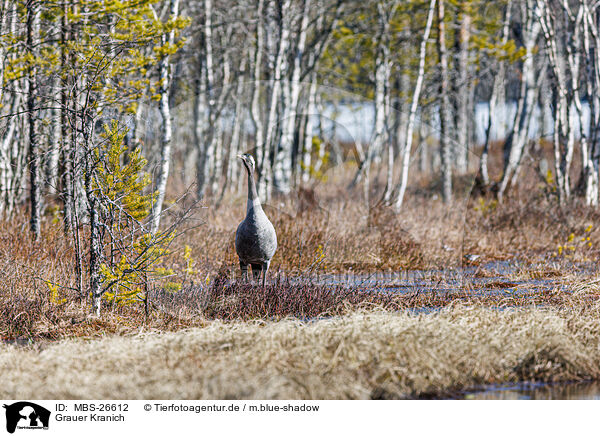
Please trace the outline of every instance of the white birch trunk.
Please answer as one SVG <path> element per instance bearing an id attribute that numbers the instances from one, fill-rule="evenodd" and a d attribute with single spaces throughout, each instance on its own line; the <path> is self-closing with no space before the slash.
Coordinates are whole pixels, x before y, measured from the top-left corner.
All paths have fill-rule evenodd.
<path id="1" fill-rule="evenodd" d="M 597 206 L 598 202 L 598 174 L 593 164 L 588 136 L 583 123 L 583 110 L 580 89 L 580 71 L 582 58 L 585 58 L 587 65 L 590 61 L 588 57 L 590 44 L 588 28 L 586 16 L 586 2 L 580 2 L 576 16 L 568 15 L 573 22 L 573 31 L 570 35 L 570 40 L 566 47 L 567 49 L 567 59 L 570 71 L 572 95 L 574 105 L 576 113 L 580 121 L 579 126 L 581 161 L 581 167 L 580 186 L 586 202 L 587 206 Z M 594 117 L 593 101 L 589 101 L 590 111 L 590 116 Z M 591 95 L 588 81 L 584 81 L 584 85 L 589 95 Z M 594 131 L 590 129 L 590 134 Z"/>
<path id="2" fill-rule="evenodd" d="M 314 122 L 314 118 L 316 110 L 316 98 L 317 88 L 316 73 L 312 73 L 308 99 L 308 104 L 306 116 L 307 117 L 304 138 L 304 144 L 302 156 L 302 182 L 307 185 L 310 180 L 311 176 L 311 163 L 313 139 Z"/>
<path id="3" fill-rule="evenodd" d="M 523 4 L 523 14 L 526 18 L 523 31 L 524 48 L 526 52 L 522 67 L 521 80 L 521 89 L 517 112 L 515 118 L 512 131 L 509 138 L 509 154 L 504 166 L 504 170 L 498 193 L 498 198 L 501 202 L 505 192 L 517 171 L 522 159 L 524 149 L 528 139 L 530 122 L 536 101 L 536 95 L 539 88 L 534 62 L 535 49 L 540 29 L 539 21 L 535 19 L 536 7 L 532 0 L 528 0 L 527 4 Z"/>
<path id="4" fill-rule="evenodd" d="M 470 147 L 469 122 L 469 105 L 470 101 L 469 96 L 470 91 L 469 80 L 469 47 L 471 20 L 470 16 L 464 9 L 460 13 L 460 28 L 458 32 L 458 43 L 457 70 L 456 72 L 458 84 L 456 92 L 457 105 L 456 110 L 456 141 L 454 149 L 454 153 L 456 161 L 456 169 L 461 174 L 465 174 L 468 170 L 468 159 Z"/>
<path id="5" fill-rule="evenodd" d="M 400 55 L 398 76 L 395 80 L 395 85 L 397 97 L 395 100 L 394 111 L 395 126 L 394 127 L 395 155 L 398 156 L 402 155 L 404 146 L 406 142 L 405 134 L 410 108 L 410 103 L 408 96 L 411 89 L 410 72 L 410 58 L 406 55 L 405 50 L 408 51 L 412 48 L 406 43 L 407 47 L 403 49 Z M 401 39 L 409 41 L 410 33 L 408 30 L 403 30 Z M 409 23 L 405 21 L 404 26 L 408 29 Z"/>
<path id="6" fill-rule="evenodd" d="M 419 172 L 424 173 L 431 169 L 432 165 L 429 159 L 429 153 L 427 140 L 428 136 L 428 124 L 421 119 L 419 126 L 418 133 L 418 142 L 419 146 L 418 151 L 418 162 Z"/>
<path id="7" fill-rule="evenodd" d="M 297 118 L 297 113 L 301 88 L 300 78 L 301 74 L 302 64 L 306 43 L 306 37 L 310 14 L 311 0 L 303 0 L 302 10 L 301 8 L 302 17 L 299 28 L 291 77 L 290 81 L 283 86 L 287 87 L 288 100 L 284 110 L 281 139 L 275 158 L 274 167 L 274 187 L 279 193 L 288 194 L 291 188 L 290 185 L 292 169 L 292 151 L 294 139 L 294 134 Z"/>
<path id="8" fill-rule="evenodd" d="M 197 118 L 201 120 L 201 124 L 194 127 L 201 132 L 198 136 L 197 145 L 199 154 L 197 164 L 197 183 L 198 199 L 204 198 L 209 178 L 210 163 L 214 156 L 215 140 L 215 131 L 214 120 L 212 116 L 212 111 L 215 103 L 214 98 L 214 69 L 213 47 L 212 0 L 204 0 L 204 7 L 205 19 L 203 28 L 204 46 L 204 58 L 202 64 L 201 79 L 200 88 L 196 98 L 196 105 L 195 110 L 197 114 Z"/>
<path id="9" fill-rule="evenodd" d="M 390 14 L 391 13 L 383 2 L 378 2 L 377 9 L 378 9 L 379 33 L 377 44 L 377 53 L 375 61 L 375 120 L 374 133 L 367 164 L 373 163 L 378 164 L 381 160 L 381 156 L 386 139 L 386 99 L 388 101 L 390 72 L 389 38 Z"/>
<path id="10" fill-rule="evenodd" d="M 261 171 L 259 175 L 258 184 L 259 196 L 265 199 L 269 199 L 271 191 L 271 165 L 270 152 L 275 146 L 275 140 L 278 136 L 277 127 L 277 114 L 280 104 L 281 81 L 287 65 L 286 56 L 290 34 L 288 14 L 291 6 L 291 0 L 284 0 L 282 4 L 277 1 L 272 2 L 278 22 L 277 41 L 277 53 L 274 62 L 272 76 L 270 80 L 270 84 L 271 94 L 269 100 L 269 110 L 265 132 L 265 151 L 262 156 L 262 161 L 260 164 Z"/>
<path id="11" fill-rule="evenodd" d="M 49 110 L 51 119 L 50 132 L 48 136 L 48 148 L 45 171 L 45 179 L 48 194 L 53 195 L 57 194 L 58 190 L 58 174 L 60 153 L 61 137 L 61 124 L 60 122 L 61 116 L 59 108 L 53 108 Z M 59 89 L 59 84 L 58 77 L 54 77 L 52 87 L 52 95 L 56 95 Z"/>
<path id="12" fill-rule="evenodd" d="M 257 173 L 261 175 L 263 158 L 266 148 L 264 142 L 264 125 L 260 101 L 261 103 L 262 71 L 262 60 L 264 48 L 264 28 L 265 0 L 259 0 L 257 11 L 256 38 L 255 48 L 253 56 L 253 74 L 252 78 L 253 82 L 251 109 L 250 114 L 254 129 L 255 147 L 257 169 Z M 245 171 L 242 165 L 240 165 L 241 171 Z"/>
<path id="13" fill-rule="evenodd" d="M 224 140 L 224 133 L 221 128 L 217 127 L 215 134 L 215 145 L 213 161 L 213 165 L 211 165 L 212 174 L 211 175 L 211 189 L 212 193 L 217 193 L 219 185 L 223 176 L 223 170 L 224 148 L 223 144 Z M 232 85 L 230 83 L 231 69 L 230 60 L 226 50 L 223 56 L 222 62 L 223 66 L 222 86 L 220 91 L 219 106 L 218 110 L 220 111 L 222 106 L 222 97 L 228 93 L 224 90 Z M 213 130 L 216 123 L 218 127 L 217 121 L 214 116 L 211 124 L 213 124 Z"/>
<path id="14" fill-rule="evenodd" d="M 27 75 L 27 117 L 28 125 L 29 153 L 28 162 L 29 166 L 30 216 L 30 230 L 34 235 L 35 239 L 39 238 L 41 231 L 40 225 L 42 204 L 40 175 L 41 169 L 39 130 L 39 82 L 37 66 L 30 66 Z M 39 5 L 35 2 L 27 4 L 26 28 L 27 32 L 26 45 L 36 61 L 39 54 L 40 10 Z"/>
<path id="15" fill-rule="evenodd" d="M 157 194 L 156 200 L 153 206 L 151 216 L 151 228 L 152 232 L 156 232 L 159 227 L 166 191 L 171 159 L 172 137 L 172 117 L 170 107 L 170 93 L 172 77 L 171 67 L 168 55 L 159 61 L 160 88 L 159 89 L 160 96 L 159 107 L 163 122 L 161 129 L 160 162 L 158 178 L 156 186 Z M 170 0 L 169 7 L 169 19 L 176 17 L 179 11 L 179 0 Z M 169 34 L 163 37 L 162 44 L 172 45 L 174 38 L 174 32 L 169 32 Z"/>
<path id="16" fill-rule="evenodd" d="M 489 149 L 491 138 L 491 132 L 493 123 L 496 118 L 496 109 L 498 105 L 504 105 L 505 69 L 505 62 L 499 61 L 497 74 L 493 75 L 492 82 L 492 92 L 489 103 L 488 120 L 486 130 L 485 141 L 479 165 L 479 173 L 481 177 L 481 181 L 484 187 L 488 187 L 490 183 L 488 168 L 488 161 Z M 508 42 L 509 28 L 511 17 L 512 0 L 509 0 L 505 7 L 501 44 L 504 45 Z"/>
<path id="17" fill-rule="evenodd" d="M 323 128 L 323 120 L 321 115 L 324 113 L 324 109 L 322 100 L 320 94 L 317 94 L 315 101 L 316 112 L 318 123 L 318 136 L 320 140 L 315 161 L 313 166 L 315 174 L 319 173 L 324 162 L 327 144 L 325 140 L 325 134 Z"/>
<path id="18" fill-rule="evenodd" d="M 440 66 L 440 154 L 442 170 L 442 196 L 445 203 L 450 203 L 452 200 L 452 165 L 451 158 L 452 154 L 451 133 L 451 116 L 450 111 L 449 90 L 447 50 L 445 44 L 445 13 L 444 0 L 438 0 L 437 6 L 438 20 L 438 35 L 437 42 Z"/>
<path id="19" fill-rule="evenodd" d="M 590 10 L 588 0 L 584 0 L 583 3 L 585 9 L 584 20 L 584 51 L 586 58 L 587 94 L 589 96 L 590 114 L 589 134 L 590 138 L 589 145 L 589 158 L 591 162 L 593 174 L 587 174 L 588 180 L 586 188 L 586 204 L 598 206 L 599 182 L 598 148 L 600 137 L 600 61 L 599 57 L 600 49 L 600 34 L 598 30 L 598 11 L 600 7 L 598 4 L 594 10 Z"/>
<path id="20" fill-rule="evenodd" d="M 0 141 L 0 216 L 5 218 L 13 211 L 11 206 L 14 202 L 10 199 L 12 192 L 10 188 L 13 173 L 11 163 L 11 146 L 17 128 L 18 116 L 10 116 L 10 114 L 15 114 L 18 110 L 21 100 L 22 93 L 17 85 L 18 81 L 14 81 L 15 85 L 15 91 L 10 98 L 9 112 L 2 115 L 6 116 L 2 126 L 2 135 Z M 4 0 L 2 4 L 2 15 L 0 23 L 0 30 L 1 34 L 9 32 L 15 35 L 16 29 L 16 1 L 9 11 L 9 0 Z M 8 85 L 4 76 L 5 64 L 5 60 L 7 53 L 4 44 L 0 44 L 0 102 L 4 103 L 4 89 Z M 13 60 L 16 54 L 13 54 L 8 60 Z"/>
<path id="21" fill-rule="evenodd" d="M 559 201 L 562 205 L 569 199 L 571 190 L 569 173 L 574 149 L 574 136 L 571 128 L 570 103 L 568 96 L 566 62 L 564 58 L 563 49 L 559 49 L 557 36 L 555 31 L 554 10 L 550 12 L 548 2 L 537 0 L 539 20 L 543 33 L 546 47 L 555 82 L 553 91 L 555 95 L 554 114 L 554 131 L 553 135 L 555 162 L 555 174 Z"/>
<path id="22" fill-rule="evenodd" d="M 394 208 L 396 212 L 399 212 L 402 206 L 408 182 L 408 175 L 410 163 L 410 156 L 412 149 L 412 140 L 419 100 L 425 72 L 425 65 L 427 45 L 432 25 L 436 2 L 436 0 L 430 0 L 428 11 L 426 26 L 424 30 L 423 37 L 420 45 L 419 62 L 419 67 L 415 86 L 405 135 L 406 141 L 403 152 L 402 161 L 402 168 L 401 179 L 397 186 L 397 194 L 394 200 Z"/>
<path id="23" fill-rule="evenodd" d="M 12 164 L 14 158 L 19 156 L 19 154 L 15 155 L 15 147 L 19 153 L 19 148 L 15 136 L 18 126 L 19 116 L 12 116 L 7 118 L 6 123 L 6 129 L 3 134 L 0 144 L 0 214 L 6 217 L 10 216 L 18 199 L 18 189 L 15 189 L 15 169 Z M 10 113 L 14 114 L 18 112 L 22 99 L 22 94 L 17 86 L 16 91 L 11 98 Z"/>
<path id="24" fill-rule="evenodd" d="M 389 35 L 389 31 L 391 12 L 391 7 L 383 2 L 378 2 L 377 7 L 378 31 L 376 41 L 375 71 L 374 69 L 375 83 L 374 120 L 373 135 L 368 145 L 365 158 L 358 168 L 351 184 L 351 187 L 356 185 L 362 179 L 365 184 L 364 190 L 366 197 L 369 187 L 369 183 L 370 167 L 372 163 L 380 164 L 383 147 L 386 140 L 387 132 L 386 124 L 387 120 L 386 107 L 386 101 L 388 100 L 390 76 Z M 391 196 L 389 187 L 384 195 Z"/>
<path id="25" fill-rule="evenodd" d="M 244 133 L 243 128 L 245 119 L 243 107 L 245 86 L 246 84 L 244 80 L 245 79 L 246 57 L 244 57 L 241 62 L 240 67 L 240 72 L 236 89 L 236 99 L 232 132 L 227 165 L 227 179 L 224 185 L 228 184 L 232 193 L 235 188 L 239 171 L 236 171 L 236 157 L 240 149 L 240 144 Z"/>

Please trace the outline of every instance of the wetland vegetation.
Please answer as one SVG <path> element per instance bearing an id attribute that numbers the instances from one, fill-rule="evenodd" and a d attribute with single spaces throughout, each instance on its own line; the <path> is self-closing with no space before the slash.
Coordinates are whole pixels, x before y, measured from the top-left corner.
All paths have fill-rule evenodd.
<path id="1" fill-rule="evenodd" d="M 0 395 L 12 398 L 161 398 L 384 399 L 476 397 L 487 385 L 500 392 L 503 386 L 594 386 L 600 376 L 600 214 L 599 210 L 600 66 L 600 2 L 545 0 L 413 0 L 409 1 L 261 0 L 12 1 L 0 0 L 0 368 L 4 381 Z M 262 207 L 276 231 L 277 246 L 265 286 L 242 280 L 234 242 L 236 228 L 257 200 L 252 190 L 248 207 L 247 175 L 236 155 L 245 153 Z"/>

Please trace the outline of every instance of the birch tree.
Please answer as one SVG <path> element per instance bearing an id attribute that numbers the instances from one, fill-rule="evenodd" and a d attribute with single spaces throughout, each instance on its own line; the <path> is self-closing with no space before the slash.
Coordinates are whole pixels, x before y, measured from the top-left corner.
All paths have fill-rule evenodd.
<path id="1" fill-rule="evenodd" d="M 586 83 L 586 88 L 590 109 L 589 139 L 588 143 L 587 164 L 582 167 L 585 180 L 585 200 L 588 205 L 598 206 L 599 184 L 599 152 L 598 148 L 600 137 L 600 34 L 598 30 L 600 23 L 599 11 L 600 6 L 596 3 L 594 8 L 590 7 L 588 0 L 583 0 L 584 11 L 583 24 L 583 47 L 585 59 Z"/>
<path id="2" fill-rule="evenodd" d="M 302 0 L 300 4 L 300 11 L 301 17 L 295 44 L 292 48 L 293 58 L 289 80 L 285 81 L 283 85 L 285 94 L 282 121 L 282 128 L 281 139 L 276 151 L 274 165 L 274 187 L 279 193 L 288 194 L 291 188 L 290 184 L 292 172 L 292 150 L 294 138 L 294 133 L 297 123 L 297 115 L 301 86 L 300 79 L 307 36 L 310 14 L 311 0 Z"/>
<path id="3" fill-rule="evenodd" d="M 269 80 L 270 95 L 268 101 L 268 114 L 265 129 L 265 139 L 264 143 L 265 149 L 262 155 L 262 160 L 259 165 L 260 170 L 258 180 L 259 194 L 268 199 L 271 193 L 272 172 L 271 149 L 277 153 L 278 146 L 275 141 L 278 136 L 277 128 L 278 122 L 278 111 L 282 110 L 280 106 L 280 96 L 282 84 L 282 79 L 288 66 L 286 53 L 288 49 L 290 35 L 291 15 L 291 0 L 284 0 L 283 2 L 275 1 L 271 2 L 271 15 L 272 25 L 268 26 L 269 40 L 269 51 L 274 54 L 272 68 L 272 74 Z"/>
<path id="4" fill-rule="evenodd" d="M 159 227 L 166 191 L 171 159 L 172 121 L 170 97 L 172 80 L 172 71 L 169 59 L 169 56 L 173 51 L 175 36 L 175 30 L 173 29 L 162 36 L 162 43 L 167 51 L 159 62 L 158 67 L 159 75 L 160 79 L 159 84 L 159 105 L 162 118 L 160 157 L 160 163 L 157 184 L 157 190 L 156 200 L 153 206 L 151 216 L 151 227 L 155 233 Z M 169 0 L 168 21 L 177 17 L 179 12 L 179 0 Z M 158 20 L 156 13 L 154 18 Z"/>
<path id="5" fill-rule="evenodd" d="M 479 174 L 483 185 L 486 189 L 490 184 L 490 180 L 488 170 L 488 159 L 493 123 L 497 123 L 496 116 L 496 110 L 498 106 L 503 106 L 505 102 L 505 94 L 504 90 L 505 86 L 505 75 L 506 71 L 505 62 L 501 61 L 496 62 L 498 63 L 497 71 L 492 71 L 491 86 L 492 90 L 488 106 L 488 115 L 487 124 L 485 132 L 485 140 L 479 165 Z M 509 36 L 509 27 L 511 19 L 512 0 L 509 0 L 505 6 L 500 47 L 506 47 Z"/>
<path id="6" fill-rule="evenodd" d="M 28 0 L 26 5 L 27 11 L 26 25 L 27 33 L 26 42 L 27 48 L 31 51 L 33 59 L 29 67 L 27 77 L 27 113 L 29 148 L 28 158 L 30 190 L 30 229 L 36 239 L 39 238 L 41 230 L 40 225 L 41 205 L 40 154 L 39 123 L 38 70 L 35 63 L 38 62 L 39 52 L 40 14 L 39 4 L 37 0 Z"/>
<path id="7" fill-rule="evenodd" d="M 373 163 L 380 163 L 381 155 L 387 140 L 388 127 L 387 120 L 389 113 L 389 100 L 391 67 L 390 48 L 390 24 L 398 3 L 394 1 L 378 1 L 376 5 L 376 18 L 375 22 L 377 30 L 374 40 L 373 74 L 374 90 L 374 121 L 372 137 L 367 145 L 367 149 L 350 186 L 354 187 L 362 179 L 365 201 L 368 205 L 370 185 L 370 170 Z M 391 197 L 391 189 L 389 185 L 383 197 Z M 393 168 L 393 164 L 388 166 L 388 177 Z"/>
<path id="8" fill-rule="evenodd" d="M 566 21 L 557 19 L 557 12 L 563 14 L 569 11 L 563 8 L 563 4 L 556 4 L 537 0 L 537 9 L 539 17 L 539 22 L 542 29 L 547 53 L 554 81 L 553 94 L 553 106 L 554 128 L 553 138 L 556 181 L 559 200 L 561 204 L 565 204 L 571 194 L 570 170 L 573 156 L 575 139 L 571 121 L 571 117 L 568 73 L 567 68 L 567 60 L 565 60 L 567 31 L 564 27 Z"/>
<path id="9" fill-rule="evenodd" d="M 451 159 L 452 155 L 451 130 L 451 117 L 449 95 L 448 63 L 445 36 L 445 13 L 444 0 L 438 0 L 437 5 L 438 32 L 437 41 L 440 69 L 440 82 L 439 97 L 440 115 L 440 151 L 442 170 L 442 195 L 445 203 L 450 203 L 452 199 L 452 163 Z"/>
<path id="10" fill-rule="evenodd" d="M 198 56 L 199 74 L 200 78 L 196 82 L 197 87 L 194 94 L 194 126 L 195 142 L 198 149 L 197 174 L 197 190 L 199 199 L 204 197 L 209 178 L 209 163 L 213 155 L 215 139 L 215 128 L 214 124 L 215 118 L 215 77 L 213 53 L 213 26 L 212 22 L 213 14 L 212 0 L 203 0 L 204 21 L 199 38 L 201 44 Z"/>
<path id="11" fill-rule="evenodd" d="M 459 7 L 459 29 L 456 33 L 455 56 L 455 61 L 454 84 L 453 88 L 454 96 L 456 142 L 454 148 L 454 153 L 457 171 L 461 174 L 467 173 L 468 168 L 468 158 L 470 150 L 469 121 L 470 112 L 469 109 L 470 94 L 474 88 L 470 86 L 469 79 L 471 74 L 470 67 L 470 46 L 471 19 L 468 2 L 464 2 Z"/>
<path id="12" fill-rule="evenodd" d="M 597 52 L 591 50 L 590 24 L 595 25 L 592 13 L 586 1 L 581 1 L 576 11 L 567 9 L 568 16 L 574 28 L 567 49 L 567 60 L 569 66 L 574 107 L 579 120 L 579 131 L 581 158 L 580 190 L 583 194 L 587 205 L 598 206 L 598 169 L 594 162 L 594 143 L 589 138 L 594 136 L 597 129 L 597 101 L 598 97 L 594 92 L 598 90 L 594 86 L 595 79 L 593 69 L 597 61 L 595 57 Z M 584 125 L 584 115 L 582 99 L 582 94 L 587 95 L 590 112 L 590 125 Z M 584 81 L 580 79 L 582 69 L 585 65 Z M 568 8 L 568 4 L 563 3 L 563 8 Z M 597 32 L 597 25 L 593 28 Z M 599 8 L 596 3 L 595 8 Z"/>
<path id="13" fill-rule="evenodd" d="M 408 121 L 406 126 L 405 141 L 402 158 L 401 177 L 395 189 L 397 193 L 394 199 L 393 207 L 398 213 L 402 206 L 408 182 L 408 174 L 412 148 L 413 132 L 415 127 L 418 105 L 424 79 L 425 71 L 425 65 L 427 53 L 427 45 L 433 22 L 436 4 L 436 0 L 430 0 L 426 22 L 420 46 L 418 70 L 416 83 L 414 88 Z"/>
<path id="14" fill-rule="evenodd" d="M 536 17 L 538 13 L 535 3 L 531 0 L 521 1 L 521 14 L 523 18 L 522 40 L 525 52 L 522 68 L 519 98 L 517 104 L 517 109 L 512 130 L 505 146 L 508 151 L 508 156 L 505 160 L 502 179 L 499 186 L 498 197 L 501 202 L 507 188 L 517 172 L 529 137 L 530 125 L 539 89 L 534 61 L 534 51 L 540 31 L 540 24 Z"/>

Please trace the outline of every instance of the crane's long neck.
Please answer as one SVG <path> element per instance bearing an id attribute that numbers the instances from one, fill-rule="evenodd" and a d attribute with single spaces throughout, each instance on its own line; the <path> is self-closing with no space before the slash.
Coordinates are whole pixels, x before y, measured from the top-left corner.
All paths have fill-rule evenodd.
<path id="1" fill-rule="evenodd" d="M 251 213 L 255 209 L 262 209 L 259 197 L 258 197 L 256 185 L 253 173 L 246 165 L 246 169 L 248 174 L 248 189 L 247 210 L 247 214 Z"/>

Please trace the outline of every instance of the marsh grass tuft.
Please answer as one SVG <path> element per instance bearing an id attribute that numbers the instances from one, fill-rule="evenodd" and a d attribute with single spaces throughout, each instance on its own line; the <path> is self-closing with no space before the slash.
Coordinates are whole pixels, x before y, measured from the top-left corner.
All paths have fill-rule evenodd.
<path id="1" fill-rule="evenodd" d="M 391 293 L 373 291 L 367 292 L 340 286 L 326 286 L 307 283 L 293 284 L 283 281 L 268 285 L 264 288 L 254 285 L 237 283 L 221 285 L 215 283 L 209 291 L 207 305 L 203 312 L 208 318 L 229 320 L 268 319 L 280 319 L 286 317 L 293 317 L 304 319 L 336 315 L 360 308 L 373 307 L 383 307 L 391 309 L 397 309 L 404 306 L 401 300 Z"/>

